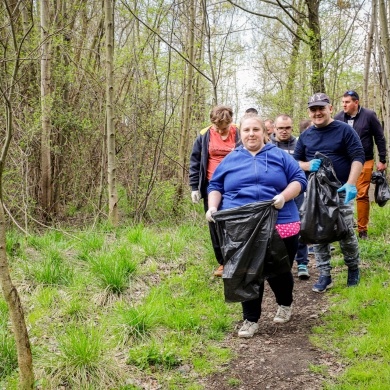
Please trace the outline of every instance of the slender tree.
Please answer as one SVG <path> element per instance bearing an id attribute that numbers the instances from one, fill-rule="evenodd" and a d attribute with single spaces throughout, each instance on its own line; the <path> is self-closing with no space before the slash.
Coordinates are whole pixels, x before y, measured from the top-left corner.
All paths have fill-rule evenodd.
<path id="1" fill-rule="evenodd" d="M 116 138 L 114 122 L 114 109 L 113 105 L 114 101 L 114 79 L 113 75 L 114 67 L 114 14 L 115 0 L 105 0 L 105 18 L 106 48 L 106 123 L 107 145 L 107 168 L 108 176 L 109 218 L 110 221 L 115 227 L 118 223 L 118 198 L 116 180 L 116 159 L 115 138 Z"/>
<path id="2" fill-rule="evenodd" d="M 8 29 L 10 40 L 6 42 L 2 41 L 2 47 L 7 48 L 9 42 L 10 49 L 13 54 L 13 60 L 6 64 L 4 69 L 2 81 L 0 85 L 0 92 L 4 103 L 5 113 L 5 134 L 0 154 L 0 282 L 3 294 L 8 306 L 17 348 L 19 372 L 19 388 L 23 390 L 33 389 L 34 379 L 31 350 L 28 333 L 24 317 L 24 312 L 18 292 L 12 281 L 9 270 L 6 249 L 6 223 L 3 205 L 3 176 L 6 160 L 13 134 L 13 102 L 16 82 L 19 76 L 20 64 L 20 54 L 25 37 L 25 35 L 18 41 L 15 24 L 15 12 L 12 12 L 9 2 L 5 0 L 3 3 L 6 11 L 8 24 Z M 29 33 L 30 29 L 26 29 L 25 34 Z"/>
<path id="3" fill-rule="evenodd" d="M 50 219 L 52 200 L 52 175 L 51 152 L 51 136 L 52 126 L 51 122 L 52 104 L 51 66 L 51 42 L 49 29 L 50 23 L 50 0 L 42 0 L 40 4 L 41 27 L 41 123 L 42 127 L 41 138 L 41 205 L 46 221 Z"/>
<path id="4" fill-rule="evenodd" d="M 366 48 L 364 68 L 364 72 L 363 97 L 363 105 L 368 106 L 368 99 L 369 79 L 371 63 L 371 57 L 373 48 L 374 36 L 374 30 L 376 21 L 377 9 L 377 0 L 372 0 L 371 9 L 371 15 L 369 23 L 369 31 L 367 37 L 366 44 Z"/>

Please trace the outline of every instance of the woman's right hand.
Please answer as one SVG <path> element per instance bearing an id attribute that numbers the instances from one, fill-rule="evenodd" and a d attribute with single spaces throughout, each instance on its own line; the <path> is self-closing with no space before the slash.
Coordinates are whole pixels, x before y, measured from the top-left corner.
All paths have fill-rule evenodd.
<path id="1" fill-rule="evenodd" d="M 206 220 L 209 222 L 214 222 L 215 224 L 215 220 L 212 217 L 212 216 L 216 211 L 217 213 L 217 208 L 215 207 L 210 207 L 206 213 Z"/>

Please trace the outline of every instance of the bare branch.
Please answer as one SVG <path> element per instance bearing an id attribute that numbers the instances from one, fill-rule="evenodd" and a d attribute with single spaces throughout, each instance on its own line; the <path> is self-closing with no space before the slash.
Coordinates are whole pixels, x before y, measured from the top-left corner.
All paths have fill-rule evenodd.
<path id="1" fill-rule="evenodd" d="M 295 31 L 293 30 L 282 20 L 279 17 L 258 13 L 247 9 L 230 0 L 227 0 L 229 3 L 238 8 L 246 12 L 256 16 L 263 17 L 269 19 L 273 19 L 277 21 L 283 25 L 290 33 L 302 41 L 307 44 L 310 44 L 309 40 L 304 39 L 302 36 L 297 35 Z M 278 6 L 278 4 L 272 2 L 266 1 L 265 2 Z M 295 20 L 294 22 L 298 24 Z M 305 35 L 307 35 L 306 32 Z"/>
<path id="2" fill-rule="evenodd" d="M 212 83 L 212 81 L 210 77 L 209 77 L 204 73 L 194 64 L 190 62 L 188 58 L 187 58 L 174 47 L 170 44 L 159 34 L 152 28 L 140 19 L 126 3 L 122 1 L 122 3 L 133 16 L 136 19 L 149 30 L 154 33 L 154 34 L 174 51 L 185 61 L 191 66 L 205 78 L 210 82 Z"/>

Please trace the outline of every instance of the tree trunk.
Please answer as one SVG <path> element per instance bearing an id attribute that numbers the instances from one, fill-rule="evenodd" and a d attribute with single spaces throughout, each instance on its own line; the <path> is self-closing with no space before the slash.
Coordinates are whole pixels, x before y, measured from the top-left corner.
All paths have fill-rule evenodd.
<path id="1" fill-rule="evenodd" d="M 378 47 L 379 54 L 382 70 L 381 87 L 382 91 L 383 111 L 384 131 L 387 139 L 389 139 L 390 127 L 390 111 L 389 107 L 390 97 L 390 84 L 389 80 L 390 74 L 390 47 L 389 49 L 390 40 L 388 24 L 388 19 L 386 9 L 386 5 L 384 0 L 379 0 L 379 10 L 380 32 L 380 47 Z M 382 56 L 381 54 L 385 54 Z"/>
<path id="2" fill-rule="evenodd" d="M 25 322 L 23 309 L 17 289 L 13 284 L 10 276 L 6 252 L 6 244 L 5 221 L 4 211 L 1 200 L 0 209 L 0 278 L 3 295 L 8 306 L 14 334 L 15 336 L 18 359 L 19 375 L 19 386 L 18 388 L 22 390 L 33 389 L 34 379 L 31 350 L 27 328 Z"/>
<path id="3" fill-rule="evenodd" d="M 7 258 L 6 249 L 6 224 L 3 206 L 3 173 L 6 159 L 13 133 L 13 112 L 12 101 L 14 93 L 14 88 L 17 81 L 20 61 L 17 55 L 20 51 L 20 47 L 17 42 L 17 38 L 12 18 L 13 14 L 10 10 L 9 4 L 5 2 L 7 13 L 9 18 L 10 34 L 12 36 L 10 52 L 12 49 L 14 57 L 13 66 L 9 68 L 9 80 L 1 80 L 2 83 L 8 84 L 6 89 L 1 84 L 1 91 L 4 102 L 5 112 L 5 134 L 2 139 L 3 142 L 0 157 L 0 282 L 4 298 L 8 306 L 14 334 L 15 338 L 18 358 L 19 376 L 19 380 L 18 389 L 27 390 L 33 389 L 34 381 L 34 376 L 32 364 L 32 357 L 29 339 L 23 311 L 19 295 L 17 290 L 13 284 L 10 275 Z"/>
<path id="4" fill-rule="evenodd" d="M 186 64 L 187 71 L 186 74 L 186 84 L 184 100 L 183 114 L 183 118 L 180 137 L 179 152 L 179 187 L 182 187 L 184 183 L 186 175 L 186 161 L 188 145 L 188 141 L 190 137 L 191 109 L 193 101 L 193 84 L 194 70 L 193 66 Z M 188 58 L 191 63 L 195 63 L 195 54 L 194 45 L 195 37 L 196 9 L 194 0 L 190 0 L 188 3 L 188 14 L 189 18 L 188 23 L 188 28 L 189 32 L 187 44 L 188 52 Z"/>
<path id="5" fill-rule="evenodd" d="M 364 79 L 363 90 L 363 97 L 362 101 L 363 105 L 367 107 L 369 102 L 368 90 L 370 70 L 371 57 L 373 45 L 374 37 L 374 27 L 376 22 L 377 10 L 377 0 L 372 0 L 372 10 L 371 14 L 369 31 L 367 36 L 366 47 L 365 63 L 364 68 L 364 74 L 363 81 Z"/>
<path id="6" fill-rule="evenodd" d="M 312 88 L 314 93 L 321 92 L 326 92 L 325 89 L 324 71 L 321 38 L 320 26 L 319 17 L 319 0 L 306 0 L 306 4 L 308 8 L 308 26 L 310 31 L 309 40 L 310 49 L 312 66 L 312 78 L 311 82 Z"/>
<path id="7" fill-rule="evenodd" d="M 390 40 L 388 24 L 388 20 L 386 10 L 386 5 L 384 0 L 379 0 L 379 10 L 380 30 L 380 34 L 382 50 L 384 54 L 385 59 L 384 64 L 385 62 L 385 68 L 384 68 L 386 76 L 386 80 L 388 80 L 390 76 Z M 389 87 L 387 84 L 387 90 Z"/>
<path id="8" fill-rule="evenodd" d="M 50 16 L 49 0 L 42 0 L 41 3 L 41 86 L 41 107 L 42 113 L 41 122 L 42 126 L 41 143 L 41 206 L 46 222 L 50 219 L 52 196 L 52 178 L 51 155 L 51 107 L 52 103 L 51 84 L 51 47 L 49 35 L 49 26 Z"/>
<path id="9" fill-rule="evenodd" d="M 296 18 L 297 22 L 296 29 L 296 35 L 293 36 L 292 41 L 292 51 L 290 57 L 290 64 L 288 68 L 287 79 L 287 83 L 285 91 L 285 98 L 283 104 L 287 108 L 283 111 L 294 118 L 295 87 L 294 89 L 296 78 L 297 66 L 299 59 L 299 53 L 301 40 L 300 36 L 302 32 L 302 25 L 304 21 L 303 13 L 298 13 Z M 300 0 L 297 9 L 300 10 L 305 6 Z"/>
<path id="10" fill-rule="evenodd" d="M 107 163 L 108 181 L 109 211 L 109 221 L 116 227 L 118 223 L 118 199 L 116 183 L 116 164 L 115 141 L 114 114 L 113 106 L 114 86 L 113 72 L 114 44 L 114 21 L 113 17 L 114 7 L 114 0 L 105 0 L 105 22 L 106 44 L 106 115 L 107 137 Z"/>
<path id="11" fill-rule="evenodd" d="M 216 74 L 214 66 L 214 63 L 211 51 L 211 34 L 209 21 L 207 9 L 207 0 L 202 0 L 203 10 L 204 16 L 205 30 L 207 42 L 206 41 L 207 47 L 208 58 L 210 70 L 212 83 L 213 93 L 213 105 L 217 105 L 218 103 L 217 86 L 217 81 Z"/>

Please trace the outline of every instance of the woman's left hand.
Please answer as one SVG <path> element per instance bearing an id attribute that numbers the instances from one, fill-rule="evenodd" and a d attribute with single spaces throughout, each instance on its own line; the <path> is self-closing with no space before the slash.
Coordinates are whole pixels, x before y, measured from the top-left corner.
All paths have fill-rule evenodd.
<path id="1" fill-rule="evenodd" d="M 217 213 L 217 208 L 215 207 L 210 207 L 206 213 L 206 220 L 209 222 L 214 222 L 215 224 L 215 221 L 212 216 L 216 211 Z"/>
<path id="2" fill-rule="evenodd" d="M 273 199 L 274 201 L 273 206 L 277 209 L 282 209 L 285 203 L 285 199 L 283 195 L 279 194 L 280 195 L 276 195 Z"/>

